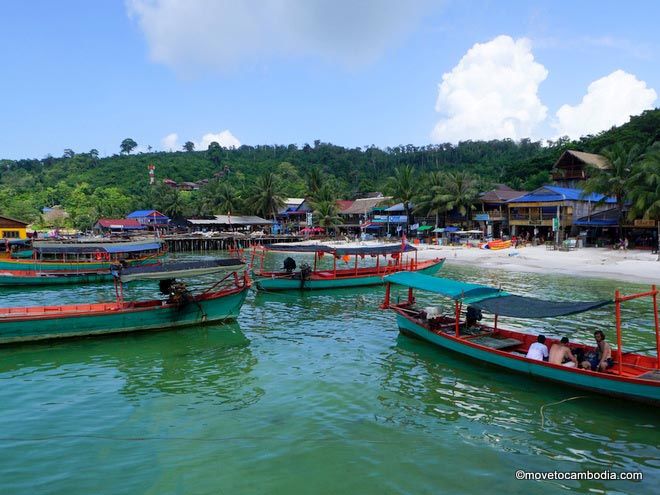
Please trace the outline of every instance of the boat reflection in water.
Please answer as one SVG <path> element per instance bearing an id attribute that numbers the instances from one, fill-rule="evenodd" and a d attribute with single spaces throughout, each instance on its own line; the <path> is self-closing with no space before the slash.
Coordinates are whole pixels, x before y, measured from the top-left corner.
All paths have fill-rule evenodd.
<path id="1" fill-rule="evenodd" d="M 264 392 L 255 385 L 256 380 L 252 372 L 258 362 L 251 350 L 249 341 L 236 322 L 222 324 L 212 324 L 167 332 L 129 334 L 51 343 L 38 343 L 28 346 L 14 346 L 3 350 L 3 359 L 0 363 L 0 378 L 13 382 L 29 380 L 38 388 L 40 382 L 50 382 L 56 388 L 69 381 L 81 384 L 86 382 L 102 384 L 101 390 L 90 390 L 91 395 L 116 390 L 129 399 L 138 401 L 153 395 L 183 394 L 209 401 L 226 410 L 240 409 L 258 401 Z"/>

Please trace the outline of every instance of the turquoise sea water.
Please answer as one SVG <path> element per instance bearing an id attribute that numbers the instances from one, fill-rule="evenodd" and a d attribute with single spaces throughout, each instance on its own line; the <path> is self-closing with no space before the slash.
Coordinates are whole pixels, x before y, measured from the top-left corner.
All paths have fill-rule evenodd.
<path id="1" fill-rule="evenodd" d="M 250 294 L 237 323 L 154 333 L 73 340 L 0 348 L 0 493 L 5 494 L 418 494 L 494 492 L 527 493 L 656 493 L 660 477 L 660 419 L 657 409 L 564 388 L 468 361 L 419 341 L 399 335 L 393 313 L 377 309 L 383 294 L 382 287 L 312 293 Z M 588 300 L 610 297 L 616 287 L 630 293 L 647 287 L 601 280 L 488 271 L 448 265 L 441 271 L 444 276 L 503 286 L 513 293 Z M 594 329 L 601 328 L 614 340 L 612 306 L 591 313 L 536 322 L 503 321 L 503 325 L 521 327 L 531 323 L 533 329 L 589 342 Z M 1 306 L 112 299 L 111 285 L 61 289 L 0 290 Z M 654 346 L 650 302 L 633 301 L 624 306 L 625 348 L 632 350 Z M 515 471 L 642 471 L 644 481 L 517 481 Z M 154 295 L 150 284 L 134 287 L 137 296 Z"/>

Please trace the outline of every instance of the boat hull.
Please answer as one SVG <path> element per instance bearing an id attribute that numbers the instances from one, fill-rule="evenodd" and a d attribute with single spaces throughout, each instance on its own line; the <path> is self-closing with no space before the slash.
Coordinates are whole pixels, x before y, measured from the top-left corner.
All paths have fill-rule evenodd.
<path id="1" fill-rule="evenodd" d="M 37 272 L 33 275 L 21 275 L 20 272 L 12 272 L 6 271 L 0 273 L 0 286 L 34 286 L 57 285 L 79 284 L 100 283 L 114 280 L 112 275 L 95 273 L 67 274 Z"/>
<path id="2" fill-rule="evenodd" d="M 52 307 L 52 314 L 26 315 L 13 314 L 9 315 L 6 310 L 0 309 L 0 344 L 5 344 L 71 337 L 91 336 L 106 334 L 168 329 L 236 319 L 247 294 L 248 286 L 225 293 L 199 298 L 182 306 L 169 305 L 158 301 L 156 305 L 151 302 L 147 305 L 143 303 L 127 303 L 120 307 L 111 303 L 88 306 L 93 309 L 86 313 L 79 310 L 76 314 L 72 314 L 62 307 Z M 12 307 L 13 312 L 20 310 Z"/>
<path id="3" fill-rule="evenodd" d="M 0 259 L 0 271 L 35 271 L 39 272 L 78 271 L 83 272 L 109 270 L 113 264 L 118 263 L 114 261 L 70 262 L 48 261 L 26 260 Z M 157 262 L 154 257 L 141 259 L 129 260 L 126 262 L 131 266 L 146 264 L 151 264 Z"/>
<path id="4" fill-rule="evenodd" d="M 418 324 L 402 315 L 397 313 L 397 321 L 400 331 L 405 334 L 414 336 L 438 346 L 471 358 L 520 373 L 578 388 L 612 396 L 622 397 L 656 405 L 660 405 L 660 384 L 649 380 L 630 379 L 604 373 L 594 373 L 550 364 L 546 362 L 536 362 L 504 352 L 489 350 L 449 335 L 435 333 Z"/>
<path id="5" fill-rule="evenodd" d="M 390 272 L 364 276 L 316 278 L 309 278 L 302 281 L 299 279 L 281 277 L 261 277 L 257 275 L 253 277 L 257 289 L 267 291 L 302 290 L 316 290 L 335 289 L 368 286 L 378 285 L 383 284 L 383 277 L 394 272 Z M 428 275 L 434 275 L 441 269 L 444 263 L 444 259 L 414 271 Z"/>

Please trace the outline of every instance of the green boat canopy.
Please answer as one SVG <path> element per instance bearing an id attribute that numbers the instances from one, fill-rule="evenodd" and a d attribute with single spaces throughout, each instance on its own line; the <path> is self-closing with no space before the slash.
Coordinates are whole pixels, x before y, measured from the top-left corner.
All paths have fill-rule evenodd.
<path id="1" fill-rule="evenodd" d="M 389 275 L 384 278 L 385 281 L 430 292 L 436 293 L 455 300 L 466 300 L 475 301 L 480 300 L 486 297 L 493 297 L 504 292 L 498 289 L 482 285 L 457 281 L 452 279 L 442 278 L 411 272 L 402 271 Z"/>
<path id="2" fill-rule="evenodd" d="M 424 231 L 428 230 L 433 229 L 433 226 L 425 225 L 427 226 L 422 226 L 418 227 L 417 231 Z"/>
<path id="3" fill-rule="evenodd" d="M 561 316 L 579 313 L 597 308 L 612 303 L 612 300 L 590 301 L 550 301 L 530 297 L 513 295 L 498 289 L 482 285 L 462 282 L 450 279 L 436 277 L 410 272 L 398 272 L 385 277 L 385 281 L 434 293 L 453 299 L 458 300 L 482 310 L 496 315 L 524 318 L 540 318 Z"/>

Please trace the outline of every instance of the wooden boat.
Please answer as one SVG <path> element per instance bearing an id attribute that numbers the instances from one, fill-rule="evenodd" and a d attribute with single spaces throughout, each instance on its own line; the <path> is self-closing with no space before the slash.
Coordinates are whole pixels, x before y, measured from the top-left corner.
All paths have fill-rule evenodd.
<path id="1" fill-rule="evenodd" d="M 0 344 L 34 341 L 47 339 L 175 328 L 229 320 L 237 317 L 251 284 L 246 272 L 241 276 L 236 270 L 245 265 L 239 260 L 233 260 L 222 268 L 231 271 L 205 291 L 197 295 L 189 293 L 184 285 L 172 283 L 172 270 L 162 269 L 158 277 L 152 271 L 147 278 L 161 280 L 161 292 L 167 292 L 168 297 L 164 299 L 130 302 L 124 300 L 121 273 L 115 279 L 116 301 L 84 304 L 0 308 Z M 184 272 L 180 265 L 175 272 L 180 275 Z M 133 273 L 133 279 L 139 278 L 137 273 Z M 213 268 L 208 274 L 219 271 Z"/>
<path id="2" fill-rule="evenodd" d="M 148 239 L 139 241 L 106 242 L 100 240 L 71 242 L 47 241 L 34 241 L 31 250 L 12 253 L 15 258 L 8 258 L 6 252 L 4 258 L 0 259 L 0 286 L 35 285 L 76 284 L 112 281 L 109 268 L 114 264 L 120 262 L 125 265 L 155 264 L 165 252 L 164 245 L 160 239 Z M 25 258 L 19 258 L 21 252 Z"/>
<path id="3" fill-rule="evenodd" d="M 660 405 L 660 326 L 658 322 L 657 290 L 655 286 L 648 292 L 621 297 L 617 290 L 614 300 L 581 303 L 545 301 L 533 298 L 512 295 L 495 288 L 413 273 L 397 273 L 386 277 L 386 297 L 382 307 L 392 309 L 397 315 L 397 322 L 401 332 L 477 360 L 531 376 L 608 395 Z M 611 303 L 615 304 L 617 344 L 612 351 L 614 366 L 605 372 L 601 372 L 569 367 L 531 359 L 525 357 L 529 347 L 538 336 L 499 328 L 497 323 L 498 315 L 529 318 L 567 315 L 589 310 Z M 620 315 L 620 303 L 640 297 L 652 297 L 655 321 L 656 357 L 623 351 Z M 442 314 L 432 307 L 423 309 L 416 307 L 412 289 L 418 289 L 441 295 L 454 300 L 454 309 L 447 315 Z M 495 315 L 492 325 L 477 324 L 460 321 L 463 304 Z M 389 302 L 391 283 L 408 287 L 408 299 L 398 305 Z M 593 351 L 592 347 L 579 344 L 569 344 L 572 350 Z M 548 338 L 545 343 L 550 347 L 556 340 Z"/>
<path id="4" fill-rule="evenodd" d="M 511 247 L 512 243 L 510 240 L 502 240 L 498 239 L 485 243 L 482 247 L 485 249 L 496 250 L 507 249 Z"/>
<path id="5" fill-rule="evenodd" d="M 307 245 L 275 244 L 263 247 L 267 251 L 272 251 L 296 253 L 314 253 L 314 261 L 311 267 L 303 263 L 296 272 L 295 261 L 288 270 L 271 272 L 263 270 L 263 255 L 261 268 L 253 272 L 256 287 L 260 290 L 272 291 L 285 290 L 317 290 L 377 285 L 382 284 L 385 275 L 401 271 L 413 271 L 433 275 L 442 268 L 445 258 L 417 262 L 417 249 L 407 244 L 395 244 L 383 246 L 336 247 L 319 244 Z M 326 254 L 333 257 L 333 268 L 326 270 L 318 269 L 318 261 Z M 359 267 L 359 259 L 367 256 L 376 258 L 376 266 Z M 337 258 L 349 261 L 351 256 L 354 258 L 353 268 L 337 269 Z M 413 252 L 415 257 L 404 259 L 404 253 Z M 389 254 L 390 261 L 381 263 L 381 255 L 386 261 Z M 253 253 L 252 263 L 254 267 L 254 257 Z"/>

